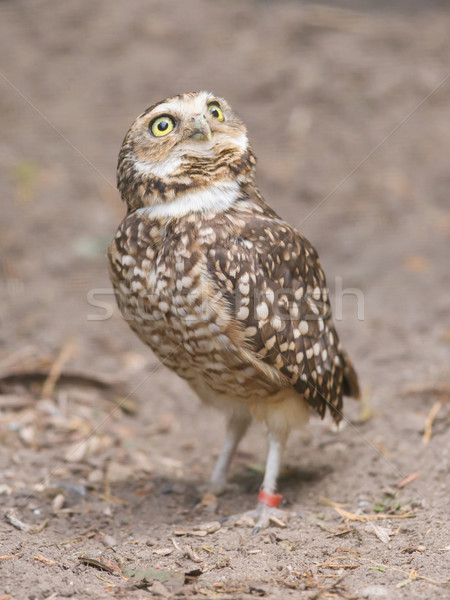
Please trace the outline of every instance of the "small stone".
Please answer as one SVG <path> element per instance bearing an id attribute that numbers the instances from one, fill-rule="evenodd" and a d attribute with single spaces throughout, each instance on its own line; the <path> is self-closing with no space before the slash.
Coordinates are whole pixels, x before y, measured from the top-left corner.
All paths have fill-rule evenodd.
<path id="1" fill-rule="evenodd" d="M 154 554 L 161 556 L 166 556 L 170 555 L 173 551 L 175 549 L 171 548 L 159 548 L 161 549 L 156 549 L 154 550 Z"/>
<path id="2" fill-rule="evenodd" d="M 65 503 L 65 497 L 62 493 L 58 493 L 54 498 L 52 502 L 52 512 L 56 512 L 63 508 L 63 507 Z"/>
<path id="3" fill-rule="evenodd" d="M 113 536 L 106 534 L 103 536 L 102 536 L 101 541 L 105 547 L 115 547 L 117 544 L 117 540 Z"/>
<path id="4" fill-rule="evenodd" d="M 89 483 L 99 483 L 103 480 L 104 474 L 103 476 L 103 471 L 100 469 L 94 469 L 94 470 L 90 472 L 87 479 L 88 479 Z"/>
<path id="5" fill-rule="evenodd" d="M 375 585 L 371 586 L 368 586 L 361 591 L 361 597 L 365 599 L 372 600 L 378 598 L 387 598 L 389 595 L 389 590 L 383 586 L 379 585 Z"/>
<path id="6" fill-rule="evenodd" d="M 21 440 L 25 445 L 29 446 L 33 444 L 35 437 L 35 430 L 33 426 L 29 425 L 21 428 L 19 432 L 19 436 Z"/>
<path id="7" fill-rule="evenodd" d="M 171 594 L 164 584 L 158 581 L 154 581 L 151 587 L 151 591 L 152 595 L 160 597 L 169 597 Z"/>
<path id="8" fill-rule="evenodd" d="M 114 462 L 111 462 L 108 467 L 107 474 L 108 481 L 112 483 L 115 483 L 123 481 L 130 480 L 133 474 L 133 467 Z"/>

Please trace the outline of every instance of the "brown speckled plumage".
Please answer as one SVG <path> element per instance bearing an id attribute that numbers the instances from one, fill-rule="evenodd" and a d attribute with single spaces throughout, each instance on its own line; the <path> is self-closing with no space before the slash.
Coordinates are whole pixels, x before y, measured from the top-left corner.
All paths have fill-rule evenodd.
<path id="1" fill-rule="evenodd" d="M 309 404 L 323 417 L 327 407 L 337 422 L 341 419 L 343 394 L 359 396 L 357 376 L 340 342 L 332 321 L 325 279 L 317 253 L 308 241 L 279 217 L 264 201 L 253 183 L 255 160 L 247 141 L 245 127 L 223 100 L 203 92 L 176 97 L 152 107 L 137 119 L 125 138 L 119 157 L 118 185 L 129 210 L 109 248 L 110 270 L 119 305 L 132 328 L 166 365 L 187 381 L 203 401 L 213 403 L 228 412 L 230 420 L 248 421 L 250 414 L 265 421 L 270 430 L 285 437 L 297 418 L 274 418 L 272 409 L 289 399 L 288 406 Z M 171 116 L 175 126 L 173 131 L 161 139 L 153 137 L 149 128 L 161 114 Z M 219 105 L 225 117 L 221 123 L 210 112 L 211 103 Z"/>

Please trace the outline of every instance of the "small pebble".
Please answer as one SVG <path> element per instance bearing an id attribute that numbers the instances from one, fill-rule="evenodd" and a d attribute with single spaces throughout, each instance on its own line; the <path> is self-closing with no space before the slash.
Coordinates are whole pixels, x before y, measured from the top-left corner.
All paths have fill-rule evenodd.
<path id="1" fill-rule="evenodd" d="M 65 496 L 62 494 L 57 494 L 54 498 L 52 502 L 52 510 L 55 512 L 59 511 L 64 505 L 65 501 Z"/>
<path id="2" fill-rule="evenodd" d="M 117 545 L 117 540 L 113 536 L 106 534 L 105 535 L 101 537 L 103 538 L 101 540 L 104 546 L 105 545 L 107 547 L 113 547 Z"/>
<path id="3" fill-rule="evenodd" d="M 389 591 L 385 586 L 379 585 L 372 585 L 365 588 L 361 590 L 361 596 L 362 598 L 371 600 L 377 598 L 386 598 L 390 596 Z"/>

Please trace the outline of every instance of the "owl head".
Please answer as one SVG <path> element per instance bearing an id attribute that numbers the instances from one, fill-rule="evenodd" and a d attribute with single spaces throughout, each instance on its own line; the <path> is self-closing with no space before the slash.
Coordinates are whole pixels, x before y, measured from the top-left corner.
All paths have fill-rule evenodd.
<path id="1" fill-rule="evenodd" d="M 208 189 L 212 186 L 232 184 L 245 185 L 253 180 L 255 159 L 248 142 L 246 127 L 233 111 L 225 100 L 206 91 L 179 95 L 165 100 L 150 107 L 136 119 L 126 135 L 119 154 L 118 171 L 118 187 L 130 210 L 148 206 L 155 206 L 170 203 L 190 192 L 197 190 Z"/>

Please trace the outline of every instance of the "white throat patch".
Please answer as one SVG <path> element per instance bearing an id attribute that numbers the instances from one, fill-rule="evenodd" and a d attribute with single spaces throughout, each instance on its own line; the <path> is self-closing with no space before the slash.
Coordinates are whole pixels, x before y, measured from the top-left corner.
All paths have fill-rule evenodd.
<path id="1" fill-rule="evenodd" d="M 191 213 L 223 212 L 230 208 L 239 196 L 240 187 L 237 182 L 225 182 L 213 184 L 202 189 L 179 195 L 174 201 L 163 204 L 138 209 L 138 211 L 147 215 L 153 218 L 168 217 L 180 217 L 185 216 Z"/>
<path id="2" fill-rule="evenodd" d="M 135 167 L 139 173 L 148 176 L 155 176 L 161 178 L 172 175 L 175 171 L 179 169 L 181 164 L 181 158 L 175 155 L 164 160 L 153 164 L 148 164 L 140 161 L 136 159 L 134 163 Z"/>

